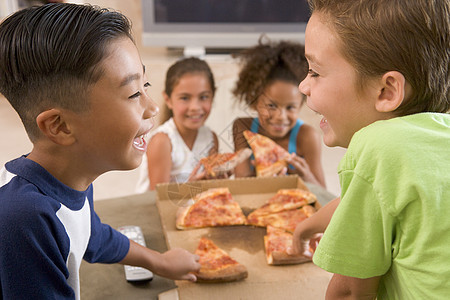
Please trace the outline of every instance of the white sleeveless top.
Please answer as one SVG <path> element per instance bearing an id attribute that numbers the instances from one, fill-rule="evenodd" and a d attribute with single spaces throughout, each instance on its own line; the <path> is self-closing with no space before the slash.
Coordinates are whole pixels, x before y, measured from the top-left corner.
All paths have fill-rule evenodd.
<path id="1" fill-rule="evenodd" d="M 152 132 L 149 141 L 156 134 L 161 132 L 166 134 L 170 140 L 172 148 L 171 154 L 172 164 L 172 168 L 170 174 L 170 182 L 177 182 L 181 183 L 186 182 L 190 174 L 201 158 L 208 156 L 210 151 L 214 145 L 214 140 L 212 131 L 206 126 L 200 127 L 192 150 L 189 149 L 180 135 L 172 118 L 171 118 Z M 150 184 L 148 174 L 148 169 L 147 156 L 144 155 L 140 168 L 140 176 L 136 190 L 137 193 L 142 193 L 149 190 Z"/>

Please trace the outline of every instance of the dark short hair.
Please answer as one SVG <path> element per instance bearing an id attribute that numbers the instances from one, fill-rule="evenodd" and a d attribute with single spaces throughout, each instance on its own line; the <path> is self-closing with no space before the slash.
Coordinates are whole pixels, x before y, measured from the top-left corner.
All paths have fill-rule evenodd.
<path id="1" fill-rule="evenodd" d="M 86 110 L 89 104 L 86 96 L 89 86 L 97 81 L 102 73 L 100 63 L 108 53 L 108 46 L 112 40 L 122 37 L 127 37 L 133 40 L 131 34 L 131 24 L 125 16 L 117 12 L 93 6 L 61 3 L 57 3 L 36 7 L 31 7 L 17 12 L 6 19 L 0 24 L 0 91 L 8 100 L 19 115 L 31 140 L 39 136 L 39 131 L 35 119 L 44 110 L 56 107 L 78 111 Z"/>

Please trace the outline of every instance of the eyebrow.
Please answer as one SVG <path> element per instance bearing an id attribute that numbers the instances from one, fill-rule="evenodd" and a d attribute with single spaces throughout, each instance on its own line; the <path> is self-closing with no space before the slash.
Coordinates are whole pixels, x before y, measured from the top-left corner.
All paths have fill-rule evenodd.
<path id="1" fill-rule="evenodd" d="M 309 63 L 313 63 L 317 65 L 320 65 L 317 61 L 316 57 L 312 54 L 305 54 L 305 56 Z"/>
<path id="2" fill-rule="evenodd" d="M 132 81 L 137 80 L 141 78 L 141 74 L 137 73 L 136 74 L 132 74 L 127 76 L 121 81 L 120 86 L 121 87 L 122 87 L 128 84 Z M 143 74 L 145 74 L 145 65 L 142 65 L 143 69 Z"/>

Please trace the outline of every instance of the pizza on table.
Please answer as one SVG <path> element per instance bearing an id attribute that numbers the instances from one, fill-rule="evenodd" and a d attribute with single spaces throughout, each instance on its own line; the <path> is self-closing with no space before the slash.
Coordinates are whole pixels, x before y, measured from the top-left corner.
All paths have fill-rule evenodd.
<path id="1" fill-rule="evenodd" d="M 302 255 L 287 255 L 287 250 L 292 244 L 292 234 L 298 224 L 316 212 L 314 205 L 317 200 L 314 194 L 308 191 L 300 189 L 281 189 L 263 205 L 253 211 L 246 217 L 238 203 L 234 199 L 228 188 L 213 188 L 193 196 L 193 205 L 179 208 L 176 219 L 176 228 L 180 230 L 189 230 L 198 228 L 240 225 L 266 227 L 266 234 L 264 238 L 264 242 L 267 264 L 273 265 L 300 264 L 312 260 Z M 199 242 L 196 252 L 200 257 L 201 270 L 196 274 L 199 282 L 227 282 L 245 279 L 248 275 L 247 268 L 232 258 L 223 250 L 216 245 L 213 241 L 203 237 Z"/>

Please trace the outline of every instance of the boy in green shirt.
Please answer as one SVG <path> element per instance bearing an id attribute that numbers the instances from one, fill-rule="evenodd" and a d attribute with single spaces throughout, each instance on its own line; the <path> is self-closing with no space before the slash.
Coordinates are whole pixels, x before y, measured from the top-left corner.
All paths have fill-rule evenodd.
<path id="1" fill-rule="evenodd" d="M 341 197 L 331 202 L 312 217 L 299 225 L 294 234 L 293 253 L 304 253 L 305 245 L 317 234 L 326 230 L 313 258 L 315 264 L 334 274 L 327 291 L 327 299 L 353 298 L 360 299 L 447 299 L 450 294 L 450 262 L 450 219 L 448 215 L 450 208 L 450 118 L 449 114 L 450 2 L 443 0 L 360 0 L 310 0 L 312 15 L 307 26 L 305 40 L 305 52 L 309 65 L 309 75 L 300 85 L 300 91 L 307 95 L 307 105 L 324 116 L 320 125 L 326 146 L 339 146 L 349 148 L 339 166 L 339 174 L 342 188 Z"/>

